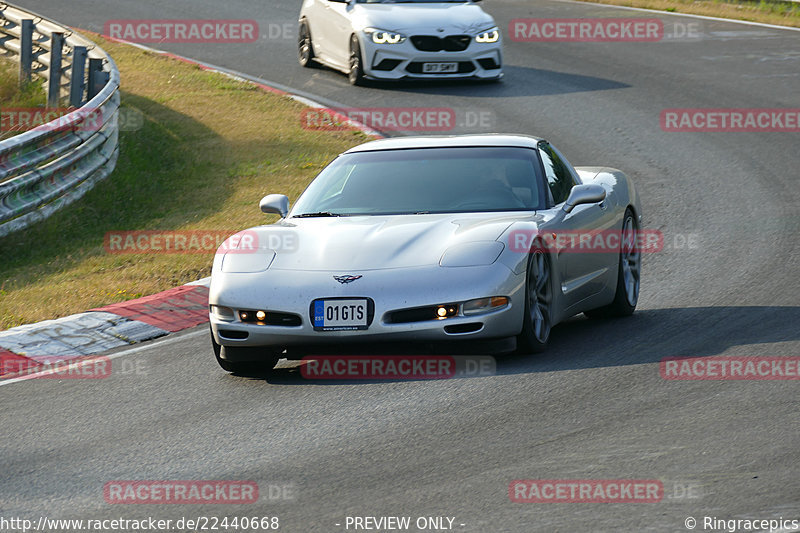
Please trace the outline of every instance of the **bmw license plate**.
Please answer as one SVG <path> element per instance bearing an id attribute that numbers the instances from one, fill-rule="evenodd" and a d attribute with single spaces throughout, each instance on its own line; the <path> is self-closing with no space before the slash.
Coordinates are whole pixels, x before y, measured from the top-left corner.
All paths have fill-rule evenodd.
<path id="1" fill-rule="evenodd" d="M 313 301 L 313 324 L 315 330 L 326 331 L 368 329 L 368 301 L 364 298 L 359 299 L 322 299 Z"/>
<path id="2" fill-rule="evenodd" d="M 423 73 L 456 73 L 458 70 L 458 64 L 454 62 L 448 62 L 446 63 L 423 63 Z"/>

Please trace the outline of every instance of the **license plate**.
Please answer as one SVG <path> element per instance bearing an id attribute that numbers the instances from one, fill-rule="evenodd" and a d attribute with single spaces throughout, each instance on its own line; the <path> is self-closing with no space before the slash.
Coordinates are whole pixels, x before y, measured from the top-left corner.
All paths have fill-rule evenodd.
<path id="1" fill-rule="evenodd" d="M 423 73 L 456 73 L 458 69 L 458 64 L 454 62 L 450 62 L 448 63 L 423 63 Z"/>
<path id="2" fill-rule="evenodd" d="M 314 329 L 323 331 L 368 329 L 368 299 L 322 299 L 313 301 L 313 317 Z"/>

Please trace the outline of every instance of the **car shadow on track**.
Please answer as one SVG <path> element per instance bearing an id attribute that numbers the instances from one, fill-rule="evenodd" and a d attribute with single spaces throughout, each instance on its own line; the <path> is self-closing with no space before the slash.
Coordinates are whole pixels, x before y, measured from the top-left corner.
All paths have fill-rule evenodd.
<path id="1" fill-rule="evenodd" d="M 463 97 L 502 98 L 517 96 L 541 96 L 628 88 L 630 85 L 609 79 L 521 66 L 507 66 L 504 68 L 505 76 L 501 81 L 463 80 L 403 80 L 391 82 L 373 80 L 369 81 L 368 87 L 409 93 L 448 95 Z"/>
<path id="2" fill-rule="evenodd" d="M 493 372 L 460 376 L 456 379 L 480 379 L 495 376 L 610 367 L 656 363 L 668 357 L 706 357 L 724 354 L 742 356 L 778 356 L 797 355 L 796 349 L 787 344 L 800 340 L 800 307 L 788 306 L 722 306 L 639 310 L 632 316 L 624 319 L 590 320 L 579 315 L 553 329 L 548 350 L 542 354 L 522 355 L 505 354 L 495 356 L 496 367 Z M 308 379 L 304 377 L 298 361 L 282 361 L 273 372 L 242 376 L 276 385 L 345 385 L 387 383 L 399 381 L 432 381 L 428 379 L 379 380 L 373 379 Z"/>
<path id="3" fill-rule="evenodd" d="M 549 348 L 545 353 L 532 356 L 504 356 L 502 364 L 498 363 L 498 374 L 512 374 L 530 372 L 545 372 L 656 363 L 671 357 L 705 357 L 718 355 L 755 356 L 777 356 L 798 355 L 795 348 L 787 345 L 800 339 L 800 306 L 720 306 L 637 310 L 633 316 L 622 319 L 590 320 L 580 315 L 569 320 L 553 330 Z"/>

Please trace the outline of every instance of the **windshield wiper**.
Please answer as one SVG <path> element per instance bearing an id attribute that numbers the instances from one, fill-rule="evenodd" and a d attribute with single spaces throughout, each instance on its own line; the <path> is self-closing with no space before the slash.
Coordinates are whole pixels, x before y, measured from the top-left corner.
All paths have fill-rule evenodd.
<path id="1" fill-rule="evenodd" d="M 297 215 L 293 215 L 292 219 L 293 218 L 302 218 L 323 217 L 337 217 L 342 216 L 341 214 L 324 211 L 319 212 L 305 213 Z"/>

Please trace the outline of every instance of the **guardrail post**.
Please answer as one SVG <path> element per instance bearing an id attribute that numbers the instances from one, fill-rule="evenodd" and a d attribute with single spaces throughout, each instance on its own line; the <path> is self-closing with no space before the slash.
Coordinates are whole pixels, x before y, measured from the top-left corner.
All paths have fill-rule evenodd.
<path id="1" fill-rule="evenodd" d="M 64 40 L 64 34 L 61 32 L 52 32 L 51 45 L 50 64 L 48 81 L 47 102 L 48 107 L 57 108 L 59 105 L 61 85 L 61 72 L 62 56 Z"/>
<path id="2" fill-rule="evenodd" d="M 96 96 L 108 82 L 109 78 L 109 74 L 103 70 L 103 59 L 91 58 L 89 60 L 88 89 L 87 100 L 90 100 Z"/>
<path id="3" fill-rule="evenodd" d="M 70 89 L 69 105 L 73 107 L 80 107 L 83 102 L 83 97 L 85 86 L 85 71 L 87 56 L 87 48 L 84 46 L 75 46 L 73 50 L 72 67 Z"/>
<path id="4" fill-rule="evenodd" d="M 21 86 L 31 82 L 32 78 L 32 55 L 33 49 L 32 42 L 34 27 L 33 19 L 23 19 L 21 22 L 20 45 L 20 62 L 19 81 Z"/>

